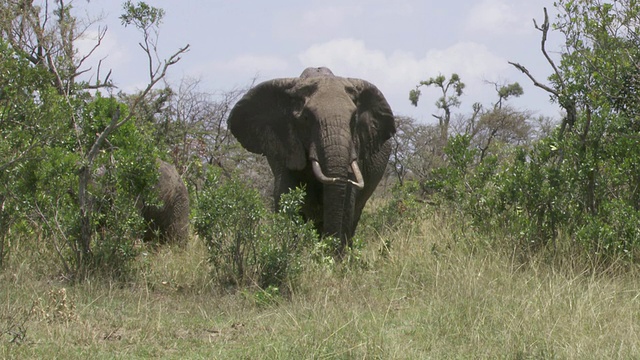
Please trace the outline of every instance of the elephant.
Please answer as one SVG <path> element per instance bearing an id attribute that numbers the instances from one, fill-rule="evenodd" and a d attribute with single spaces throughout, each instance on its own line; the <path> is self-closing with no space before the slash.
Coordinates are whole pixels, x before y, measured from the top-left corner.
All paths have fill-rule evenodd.
<path id="1" fill-rule="evenodd" d="M 338 237 L 340 244 L 337 252 L 342 253 L 346 247 L 352 246 L 352 240 L 364 206 L 384 174 L 391 150 L 390 139 L 396 132 L 394 116 L 388 103 L 379 89 L 365 80 L 335 76 L 327 67 L 306 68 L 298 78 L 277 78 L 260 83 L 246 93 L 231 110 L 227 120 L 228 128 L 244 148 L 251 152 L 266 156 L 274 177 L 274 201 L 277 210 L 281 195 L 296 187 L 304 186 L 306 193 L 301 212 L 305 220 L 310 220 L 321 235 Z"/>
<path id="2" fill-rule="evenodd" d="M 144 238 L 145 241 L 152 241 L 157 237 L 158 243 L 170 243 L 185 244 L 189 235 L 189 224 L 190 204 L 188 191 L 175 166 L 159 159 L 157 161 L 159 177 L 154 189 L 157 194 L 160 201 L 160 205 L 152 205 L 144 200 L 141 209 L 141 213 L 147 226 Z"/>

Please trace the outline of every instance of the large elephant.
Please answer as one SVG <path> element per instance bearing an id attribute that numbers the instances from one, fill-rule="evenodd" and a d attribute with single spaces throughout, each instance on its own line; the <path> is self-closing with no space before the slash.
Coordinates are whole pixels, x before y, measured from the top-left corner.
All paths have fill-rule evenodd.
<path id="1" fill-rule="evenodd" d="M 261 83 L 250 90 L 233 108 L 227 121 L 232 133 L 247 150 L 266 156 L 274 176 L 274 199 L 277 206 L 281 195 L 293 188 L 304 185 L 306 190 L 306 197 L 302 209 L 303 217 L 312 221 L 321 234 L 339 237 L 341 246 L 340 251 L 350 245 L 364 205 L 373 192 L 383 175 L 390 155 L 390 138 L 396 131 L 392 110 L 383 95 L 373 84 L 360 79 L 337 77 L 327 67 L 305 69 L 300 77 L 275 79 Z"/>
<path id="2" fill-rule="evenodd" d="M 146 201 L 142 207 L 142 215 L 148 226 L 145 236 L 146 241 L 153 240 L 157 234 L 159 243 L 172 243 L 185 244 L 188 238 L 189 232 L 189 221 L 190 205 L 188 192 L 186 187 L 175 167 L 173 165 L 158 159 L 157 162 L 159 173 L 158 183 L 154 187 L 160 201 L 160 205 L 149 205 Z"/>

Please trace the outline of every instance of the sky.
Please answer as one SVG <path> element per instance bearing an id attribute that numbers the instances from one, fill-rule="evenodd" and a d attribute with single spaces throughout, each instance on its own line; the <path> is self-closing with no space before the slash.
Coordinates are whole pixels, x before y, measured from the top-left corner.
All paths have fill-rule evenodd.
<path id="1" fill-rule="evenodd" d="M 524 88 L 524 96 L 508 102 L 515 107 L 553 118 L 560 118 L 559 106 L 550 102 L 547 92 L 533 86 L 530 80 L 511 65 L 509 61 L 522 64 L 540 81 L 544 82 L 551 73 L 551 68 L 540 51 L 541 32 L 534 28 L 533 18 L 540 24 L 543 19 L 543 8 L 547 7 L 552 22 L 556 13 L 552 0 L 276 0 L 265 1 L 231 0 L 145 0 L 150 5 L 164 9 L 165 15 L 159 30 L 158 50 L 161 58 L 166 58 L 188 43 L 191 49 L 169 70 L 168 83 L 176 87 L 182 79 L 199 79 L 201 91 L 218 93 L 246 87 L 254 81 L 260 82 L 275 78 L 298 76 L 306 67 L 327 66 L 338 76 L 361 78 L 375 84 L 385 96 L 395 114 L 412 117 L 421 122 L 433 123 L 438 110 L 434 105 L 440 94 L 436 88 L 422 88 L 422 95 L 417 108 L 411 105 L 407 95 L 420 81 L 443 74 L 448 78 L 453 73 L 457 73 L 466 85 L 461 106 L 455 113 L 469 114 L 475 101 L 489 106 L 498 99 L 493 83 L 504 84 L 517 82 Z M 112 71 L 111 78 L 119 89 L 128 92 L 143 88 L 148 80 L 146 58 L 138 44 L 143 37 L 132 27 L 124 27 L 119 20 L 123 1 L 109 0 L 76 0 L 73 4 L 78 18 L 101 19 L 88 28 L 78 46 L 80 53 L 86 52 L 95 41 L 98 27 L 108 26 L 106 36 L 87 64 L 95 71 L 98 61 L 102 59 L 101 74 Z M 561 49 L 562 35 L 552 31 L 547 47 L 556 60 Z"/>

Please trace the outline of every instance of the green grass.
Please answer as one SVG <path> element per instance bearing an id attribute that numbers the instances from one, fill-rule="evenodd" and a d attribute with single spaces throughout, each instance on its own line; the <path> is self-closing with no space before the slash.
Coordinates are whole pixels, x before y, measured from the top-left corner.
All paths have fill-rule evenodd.
<path id="1" fill-rule="evenodd" d="M 416 223 L 402 225 L 399 230 L 379 235 L 368 235 L 361 259 L 348 264 L 331 266 L 309 262 L 292 294 L 287 298 L 269 296 L 254 289 L 221 289 L 211 277 L 205 247 L 194 239 L 186 249 L 166 248 L 139 257 L 137 274 L 127 283 L 95 279 L 74 286 L 52 277 L 34 254 L 13 253 L 0 277 L 0 358 L 122 359 L 149 358 L 202 359 L 317 359 L 464 359 L 468 358 L 507 359 L 592 359 L 640 357 L 640 276 L 635 268 L 618 271 L 581 271 L 579 266 L 533 259 L 526 262 L 515 260 L 504 241 L 483 238 L 438 212 Z M 390 243 L 390 252 L 381 252 L 384 243 Z M 499 243 L 503 251 L 494 250 Z"/>

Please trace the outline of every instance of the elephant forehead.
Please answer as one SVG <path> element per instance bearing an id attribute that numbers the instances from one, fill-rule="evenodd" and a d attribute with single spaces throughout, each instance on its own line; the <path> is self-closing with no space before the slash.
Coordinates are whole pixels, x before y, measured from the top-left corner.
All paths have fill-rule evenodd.
<path id="1" fill-rule="evenodd" d="M 313 94 L 310 95 L 307 105 L 311 108 L 317 108 L 323 110 L 328 110 L 332 108 L 344 111 L 344 110 L 355 109 L 355 106 L 353 98 L 353 88 L 349 82 L 345 79 L 340 78 L 336 79 L 331 78 L 327 79 L 320 78 L 316 88 Z"/>
<path id="2" fill-rule="evenodd" d="M 307 108 L 312 111 L 318 116 L 326 117 L 333 116 L 338 116 L 340 117 L 349 116 L 356 111 L 356 106 L 354 102 L 346 92 L 342 91 L 338 92 L 324 91 L 326 92 L 319 92 L 308 101 L 306 105 Z"/>
<path id="3" fill-rule="evenodd" d="M 300 79 L 298 86 L 303 88 L 307 88 L 311 86 L 317 92 L 330 92 L 341 91 L 343 92 L 354 87 L 348 79 L 340 77 L 311 77 L 309 78 L 304 78 Z"/>

